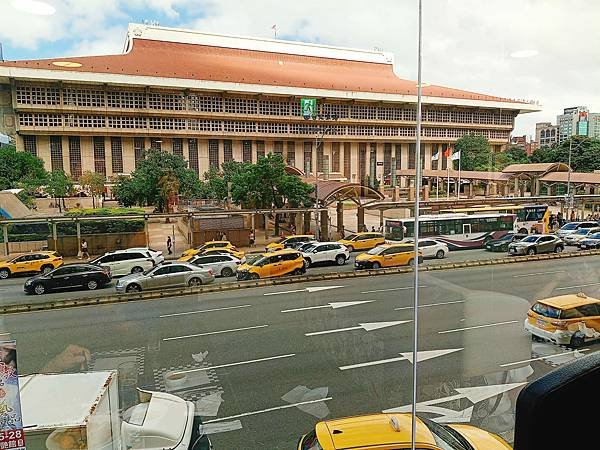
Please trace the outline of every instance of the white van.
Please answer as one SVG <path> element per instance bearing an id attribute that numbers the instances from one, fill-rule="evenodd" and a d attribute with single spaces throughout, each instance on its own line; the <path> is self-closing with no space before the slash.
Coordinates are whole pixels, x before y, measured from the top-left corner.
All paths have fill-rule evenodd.
<path id="1" fill-rule="evenodd" d="M 113 276 L 119 276 L 128 275 L 134 273 L 140 273 L 150 269 L 156 265 L 155 260 L 153 256 L 148 249 L 141 248 L 137 249 L 131 249 L 110 251 L 92 261 L 91 263 L 103 267 L 109 267 Z"/>

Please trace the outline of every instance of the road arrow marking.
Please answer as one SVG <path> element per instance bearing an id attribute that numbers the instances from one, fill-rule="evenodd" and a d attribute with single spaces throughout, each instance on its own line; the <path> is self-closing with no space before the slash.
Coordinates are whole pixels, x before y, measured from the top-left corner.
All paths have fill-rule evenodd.
<path id="1" fill-rule="evenodd" d="M 338 367 L 341 371 L 346 370 L 365 367 L 375 365 L 379 365 L 393 362 L 406 361 L 413 362 L 412 356 L 413 356 L 412 352 L 399 353 L 403 356 L 373 361 Z M 448 354 L 463 350 L 461 347 L 457 349 L 452 349 L 434 350 L 417 352 L 417 362 L 419 362 L 438 357 Z"/>
<path id="2" fill-rule="evenodd" d="M 509 321 L 493 323 L 480 325 L 461 328 L 443 331 L 439 331 L 438 334 L 445 334 L 465 331 L 484 328 L 506 325 L 517 323 L 520 321 L 516 320 L 511 320 L 513 321 Z"/>
<path id="3" fill-rule="evenodd" d="M 308 310 L 328 308 L 336 309 L 353 306 L 363 304 L 370 303 L 374 300 L 369 300 L 367 301 L 360 301 L 338 302 L 332 302 L 325 305 L 316 306 L 300 308 L 290 309 L 280 311 L 283 313 L 302 311 Z"/>
<path id="4" fill-rule="evenodd" d="M 423 308 L 430 307 L 447 305 L 463 303 L 466 301 L 462 300 L 458 300 L 456 301 L 451 301 L 435 303 L 419 305 L 419 308 Z M 402 307 L 394 308 L 394 310 L 403 310 L 414 309 L 414 306 L 408 306 L 406 307 Z"/>
<path id="5" fill-rule="evenodd" d="M 337 286 L 325 286 L 309 287 L 302 289 L 300 289 L 284 291 L 268 293 L 265 293 L 262 295 L 267 296 L 278 295 L 285 294 L 303 292 L 307 292 L 310 293 L 340 288 L 345 287 L 343 286 L 339 286 L 335 285 Z"/>
<path id="6" fill-rule="evenodd" d="M 435 350 L 425 351 L 419 351 L 417 354 L 417 362 L 419 362 L 438 357 L 463 350 L 463 348 L 458 348 L 454 349 Z M 413 363 L 413 352 L 403 352 L 405 353 L 400 353 L 405 359 L 412 363 Z"/>
<path id="7" fill-rule="evenodd" d="M 291 354 L 287 354 L 269 357 L 261 358 L 253 360 L 249 360 L 238 362 L 199 368 L 184 370 L 179 371 L 174 373 L 178 374 L 182 374 L 213 370 L 216 369 L 241 365 L 245 365 L 255 363 L 269 361 L 286 358 L 293 357 L 297 354 L 293 353 Z"/>
<path id="8" fill-rule="evenodd" d="M 328 334 L 356 330 L 372 331 L 384 328 L 411 322 L 411 320 L 404 320 L 400 321 L 380 322 L 360 323 L 359 326 L 350 327 L 309 333 L 306 333 L 305 336 L 312 336 Z"/>
<path id="9" fill-rule="evenodd" d="M 264 324 L 264 325 L 244 327 L 232 329 L 201 333 L 196 334 L 179 336 L 173 337 L 163 338 L 163 341 L 167 341 L 183 339 L 212 335 L 222 334 L 234 332 L 250 330 L 268 327 L 270 325 Z"/>
<path id="10" fill-rule="evenodd" d="M 406 286 L 404 287 L 399 287 L 393 288 L 381 289 L 366 291 L 361 292 L 361 294 L 365 294 L 383 292 L 393 291 L 404 290 L 412 290 L 414 286 Z M 425 288 L 428 286 L 420 285 L 419 284 L 419 288 Z"/>

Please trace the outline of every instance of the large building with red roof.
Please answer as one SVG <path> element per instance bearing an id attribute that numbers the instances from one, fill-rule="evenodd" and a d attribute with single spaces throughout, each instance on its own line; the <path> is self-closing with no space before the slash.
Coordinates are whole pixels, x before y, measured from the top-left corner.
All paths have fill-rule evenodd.
<path id="1" fill-rule="evenodd" d="M 230 160 L 255 162 L 261 155 L 272 152 L 281 154 L 288 164 L 307 174 L 317 173 L 354 182 L 364 182 L 367 176 L 389 184 L 393 170 L 415 169 L 416 82 L 400 79 L 394 72 L 393 56 L 388 53 L 275 40 L 211 34 L 130 23 L 123 54 L 111 55 L 0 62 L 0 131 L 15 137 L 18 149 L 40 156 L 49 170 L 64 170 L 76 180 L 83 171 L 96 171 L 111 176 L 131 173 L 150 147 L 182 155 L 199 175 Z M 509 140 L 517 114 L 539 109 L 531 103 L 438 86 L 423 86 L 423 160 L 425 169 L 446 169 L 448 161 L 441 153 L 461 136 L 471 133 L 482 135 L 499 151 Z M 317 98 L 318 119 L 304 119 L 299 105 L 302 98 Z"/>

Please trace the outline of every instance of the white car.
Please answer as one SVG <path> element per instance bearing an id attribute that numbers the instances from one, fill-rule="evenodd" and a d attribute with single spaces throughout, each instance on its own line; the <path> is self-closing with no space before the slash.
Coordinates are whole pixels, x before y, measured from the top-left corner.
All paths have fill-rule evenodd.
<path id="1" fill-rule="evenodd" d="M 113 276 L 119 276 L 128 275 L 134 273 L 140 273 L 150 269 L 156 265 L 154 258 L 148 249 L 126 249 L 107 252 L 102 256 L 95 259 L 90 263 L 103 267 L 108 267 Z"/>
<path id="2" fill-rule="evenodd" d="M 148 247 L 136 247 L 132 248 L 126 249 L 132 251 L 137 251 L 148 252 L 154 261 L 156 265 L 160 264 L 165 261 L 165 259 L 162 251 L 158 251 Z"/>
<path id="3" fill-rule="evenodd" d="M 574 246 L 579 244 L 579 242 L 591 235 L 596 233 L 600 231 L 599 226 L 594 228 L 580 228 L 573 233 L 566 235 L 563 239 L 566 245 Z"/>
<path id="4" fill-rule="evenodd" d="M 424 258 L 434 258 L 441 259 L 445 258 L 449 251 L 448 246 L 444 243 L 428 238 L 419 239 L 419 248 Z M 414 240 L 407 240 L 406 242 L 410 243 L 414 243 Z"/>
<path id="5" fill-rule="evenodd" d="M 228 277 L 235 275 L 237 271 L 237 267 L 241 264 L 240 260 L 228 254 L 214 254 L 212 253 L 208 255 L 198 255 L 191 258 L 188 262 L 201 267 L 210 268 L 214 272 L 215 276 Z"/>
<path id="6" fill-rule="evenodd" d="M 306 268 L 317 263 L 326 263 L 324 262 L 334 263 L 341 266 L 345 264 L 350 257 L 350 253 L 344 245 L 337 242 L 315 242 L 313 245 L 303 249 L 302 254 L 304 258 Z"/>

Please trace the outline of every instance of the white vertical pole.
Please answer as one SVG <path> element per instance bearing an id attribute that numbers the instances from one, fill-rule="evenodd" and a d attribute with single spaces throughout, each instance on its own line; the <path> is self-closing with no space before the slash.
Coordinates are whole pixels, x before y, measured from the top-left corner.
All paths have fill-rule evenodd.
<path id="1" fill-rule="evenodd" d="M 451 199 L 450 198 L 450 167 L 451 161 L 452 160 L 448 161 L 448 158 L 446 158 L 447 160 L 447 200 Z"/>
<path id="2" fill-rule="evenodd" d="M 462 154 L 460 154 L 459 157 L 459 163 L 458 180 L 458 184 L 457 199 L 461 198 L 460 197 L 461 181 L 461 160 Z"/>
<path id="3" fill-rule="evenodd" d="M 419 274 L 419 259 L 418 255 L 419 231 L 419 217 L 420 199 L 421 175 L 421 120 L 422 106 L 421 102 L 422 86 L 422 0 L 418 1 L 418 69 L 417 104 L 416 137 L 416 171 L 415 182 L 414 219 L 414 280 L 413 289 L 414 293 L 413 316 L 413 342 L 412 405 L 412 420 L 411 443 L 411 449 L 415 450 L 416 446 L 417 416 L 416 418 L 417 395 L 418 339 L 418 334 Z"/>

